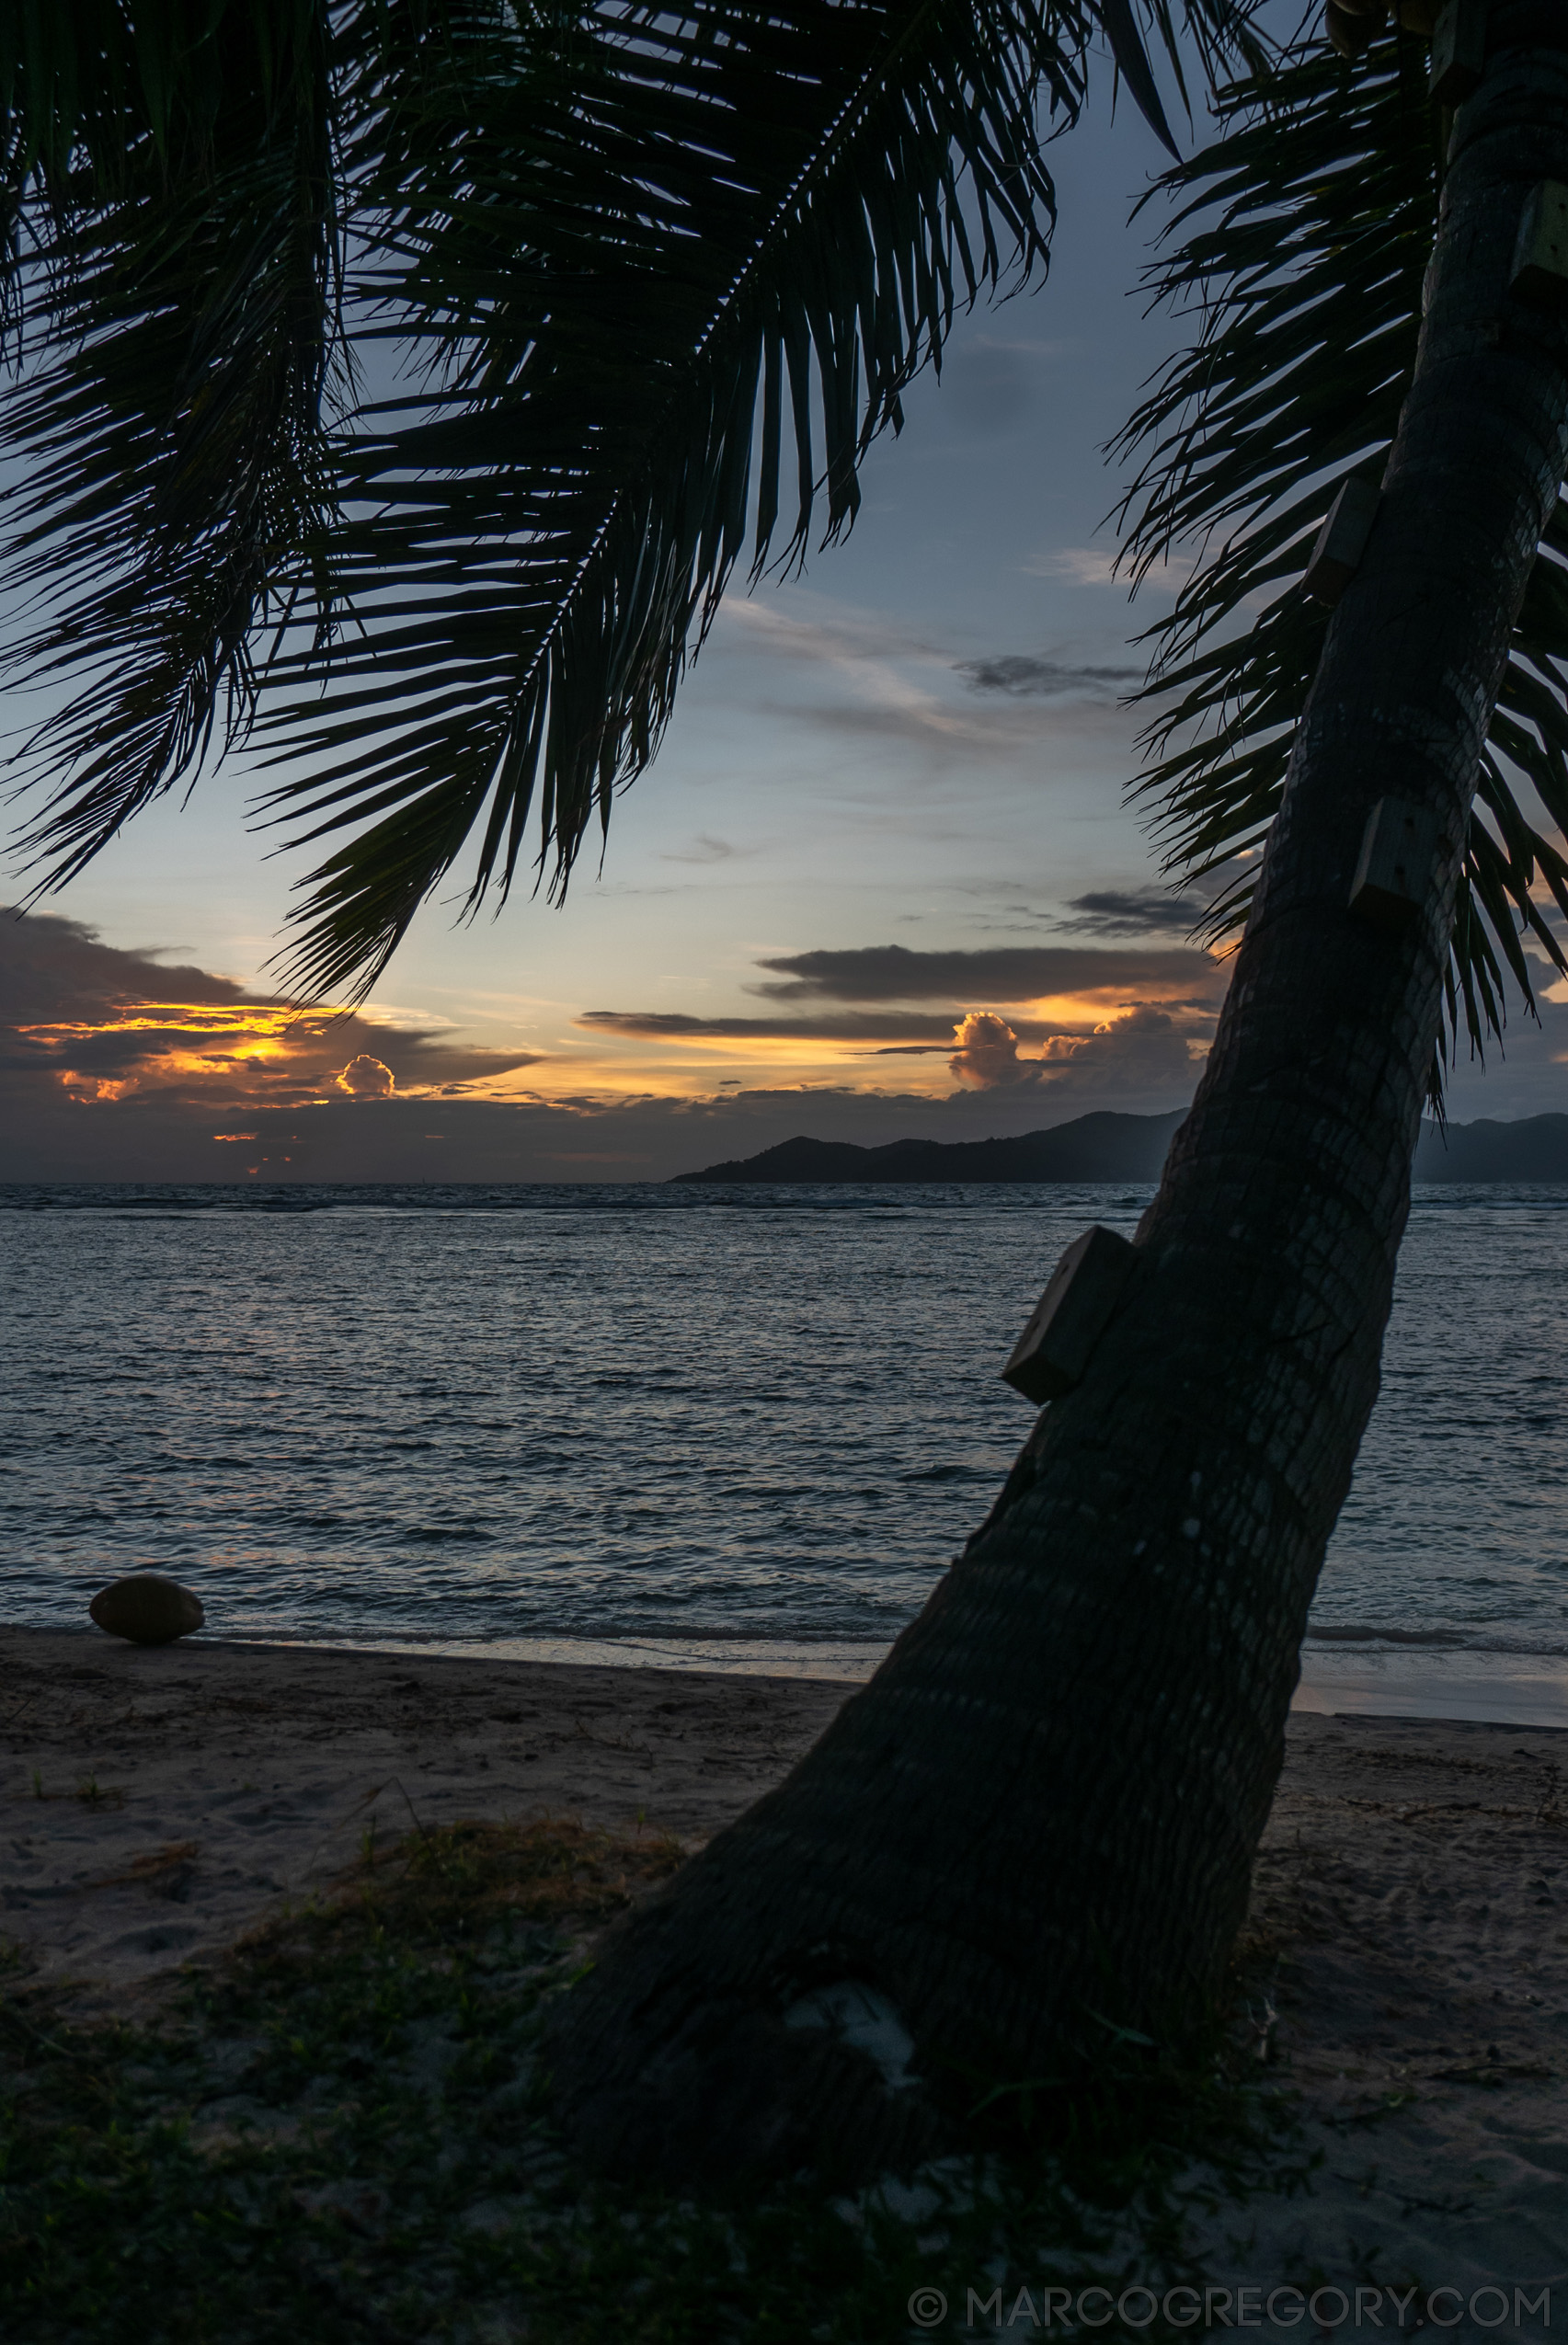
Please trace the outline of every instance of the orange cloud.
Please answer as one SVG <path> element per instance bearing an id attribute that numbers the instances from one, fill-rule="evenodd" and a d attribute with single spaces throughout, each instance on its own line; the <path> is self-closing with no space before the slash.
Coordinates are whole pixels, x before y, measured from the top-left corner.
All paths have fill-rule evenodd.
<path id="1" fill-rule="evenodd" d="M 287 1004 L 230 1007 L 177 1001 L 137 1001 L 120 1006 L 94 1020 L 76 1019 L 19 1025 L 13 1031 L 54 1059 L 60 1082 L 74 1096 L 93 1101 L 120 1098 L 149 1082 L 223 1078 L 266 1070 L 269 1062 L 297 1056 L 318 1041 L 327 1021 L 302 1020 Z"/>
<path id="2" fill-rule="evenodd" d="M 992 1012 L 967 1012 L 954 1032 L 955 1052 L 948 1064 L 951 1072 L 959 1081 L 979 1089 L 1038 1081 L 1040 1061 L 1020 1058 L 1017 1034 L 1003 1018 Z"/>
<path id="3" fill-rule="evenodd" d="M 466 1047 L 450 1034 L 258 997 L 224 978 L 193 968 L 164 969 L 151 956 L 104 946 L 80 923 L 38 914 L 0 921 L 0 1073 L 40 1080 L 80 1105 L 96 1107 L 147 1096 L 203 1102 L 234 1119 L 223 1136 L 244 1133 L 257 1110 L 315 1105 L 346 1090 L 350 1096 L 452 1094 L 538 1061 L 540 1053 Z"/>
<path id="4" fill-rule="evenodd" d="M 361 1053 L 352 1058 L 334 1079 L 338 1088 L 354 1097 L 389 1097 L 396 1088 L 393 1073 L 383 1060 L 368 1053 Z"/>

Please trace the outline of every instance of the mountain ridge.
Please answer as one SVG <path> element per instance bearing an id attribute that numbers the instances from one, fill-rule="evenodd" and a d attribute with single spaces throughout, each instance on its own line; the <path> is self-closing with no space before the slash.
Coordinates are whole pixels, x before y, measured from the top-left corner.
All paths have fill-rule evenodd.
<path id="1" fill-rule="evenodd" d="M 673 1177 L 679 1183 L 790 1183 L 807 1184 L 1139 1180 L 1156 1179 L 1172 1135 L 1186 1111 L 1181 1110 L 1155 1117 L 1096 1111 L 1061 1125 L 1017 1137 L 956 1143 L 910 1138 L 869 1148 L 796 1136 L 748 1159 L 732 1161 Z"/>
<path id="2" fill-rule="evenodd" d="M 1158 1179 L 1170 1140 L 1187 1111 L 1183 1109 L 1157 1116 L 1096 1111 L 1025 1135 L 954 1143 L 911 1138 L 875 1147 L 795 1136 L 754 1155 L 670 1176 L 673 1184 L 873 1184 L 922 1183 L 1023 1183 L 1150 1182 Z M 1491 1118 L 1445 1127 L 1425 1122 L 1415 1155 L 1414 1178 L 1419 1182 L 1482 1184 L 1504 1182 L 1568 1183 L 1568 1114 L 1548 1114 L 1506 1122 Z"/>

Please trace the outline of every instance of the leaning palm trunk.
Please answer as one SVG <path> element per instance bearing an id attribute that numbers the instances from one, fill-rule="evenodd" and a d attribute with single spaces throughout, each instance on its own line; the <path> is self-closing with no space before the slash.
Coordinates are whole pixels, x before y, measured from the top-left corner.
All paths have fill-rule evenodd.
<path id="1" fill-rule="evenodd" d="M 864 2174 L 935 2146 L 967 2097 L 1050 2073 L 1107 2021 L 1170 2038 L 1214 2005 L 1276 1779 L 1309 1604 L 1373 1401 L 1440 1000 L 1465 824 L 1514 619 L 1568 459 L 1568 330 L 1508 288 L 1516 232 L 1533 182 L 1568 179 L 1568 56 L 1541 37 L 1568 38 L 1567 10 L 1497 6 L 1485 79 L 1457 120 L 1419 359 L 1366 556 L 1331 626 L 1208 1068 L 1139 1234 L 1136 1273 L 1082 1383 L 1043 1414 L 989 1519 L 877 1674 L 787 1780 L 713 1843 L 658 1903 L 636 1916 L 557 2014 L 551 2050 L 558 2106 L 579 2147 L 608 2168 L 694 2180 L 814 2161 Z M 1441 834 L 1425 904 L 1402 934 L 1379 932 L 1346 909 L 1368 811 L 1386 795 L 1429 808 Z M 840 2026 L 853 1986 L 882 2031 Z"/>

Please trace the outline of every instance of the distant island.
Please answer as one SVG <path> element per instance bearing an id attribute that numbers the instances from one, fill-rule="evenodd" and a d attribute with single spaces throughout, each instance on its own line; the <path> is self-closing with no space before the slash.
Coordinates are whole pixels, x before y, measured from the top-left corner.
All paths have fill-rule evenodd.
<path id="1" fill-rule="evenodd" d="M 948 1183 L 1147 1181 L 1157 1180 L 1171 1138 L 1186 1111 L 1152 1116 L 1094 1112 L 1059 1126 L 1014 1138 L 954 1144 L 910 1138 L 875 1148 L 795 1137 L 746 1160 L 726 1162 L 673 1177 L 682 1183 Z"/>
<path id="2" fill-rule="evenodd" d="M 750 1157 L 673 1176 L 685 1184 L 1150 1183 L 1158 1179 L 1171 1138 L 1186 1110 L 1159 1116 L 1093 1112 L 1058 1126 L 1010 1138 L 950 1143 L 911 1138 L 873 1148 L 796 1137 Z M 1480 1120 L 1468 1124 L 1425 1125 L 1417 1150 L 1413 1174 L 1418 1183 L 1568 1183 L 1568 1115 L 1548 1114 L 1512 1122 Z"/>

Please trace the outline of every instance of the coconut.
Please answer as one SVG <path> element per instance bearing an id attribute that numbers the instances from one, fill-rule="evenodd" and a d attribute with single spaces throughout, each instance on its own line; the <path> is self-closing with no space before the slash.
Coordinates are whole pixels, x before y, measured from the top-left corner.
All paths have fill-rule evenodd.
<path id="1" fill-rule="evenodd" d="M 204 1608 L 197 1596 L 171 1580 L 152 1573 L 125 1576 L 99 1591 L 88 1607 L 92 1619 L 108 1632 L 142 1644 L 164 1644 L 203 1627 Z"/>

